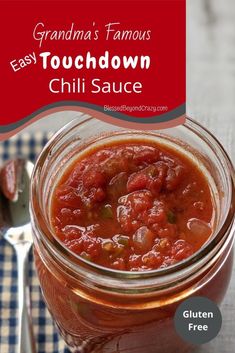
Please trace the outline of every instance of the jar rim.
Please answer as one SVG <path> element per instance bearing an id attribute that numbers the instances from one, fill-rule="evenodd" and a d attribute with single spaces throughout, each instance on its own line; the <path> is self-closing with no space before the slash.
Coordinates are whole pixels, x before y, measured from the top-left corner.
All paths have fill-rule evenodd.
<path id="1" fill-rule="evenodd" d="M 127 279 L 129 280 L 138 278 L 139 280 L 143 279 L 156 277 L 157 278 L 174 274 L 187 268 L 195 264 L 211 252 L 223 240 L 224 236 L 233 223 L 235 212 L 235 206 L 234 169 L 229 157 L 221 144 L 210 132 L 194 119 L 187 117 L 183 126 L 202 139 L 202 133 L 204 140 L 216 155 L 216 149 L 220 151 L 224 168 L 226 173 L 226 177 L 229 184 L 230 195 L 225 195 L 229 197 L 228 206 L 223 221 L 219 228 L 212 238 L 203 247 L 186 259 L 168 267 L 153 270 L 143 271 L 125 271 L 108 268 L 99 265 L 93 262 L 89 262 L 73 252 L 69 249 L 58 239 L 54 236 L 52 241 L 45 235 L 43 231 L 40 234 L 44 243 L 47 243 L 48 247 L 54 254 L 59 252 L 61 258 L 66 258 L 66 262 L 70 264 L 75 269 L 80 265 L 90 271 L 94 271 L 106 276 L 118 279 Z M 52 145 L 57 143 L 60 138 L 68 133 L 72 129 L 78 128 L 82 125 L 95 118 L 86 116 L 84 121 L 73 120 L 60 129 L 48 142 L 40 154 L 35 165 L 31 181 L 31 193 L 30 210 L 32 223 L 35 224 L 35 206 L 33 200 L 37 200 L 40 194 L 38 179 L 42 170 L 42 166 L 46 159 Z M 147 131 L 133 130 L 132 133 L 138 132 L 145 133 Z M 47 225 L 43 225 L 44 231 Z M 123 133 L 127 130 L 119 132 Z M 39 211 L 36 206 L 37 212 Z M 48 233 L 51 232 L 47 229 Z"/>

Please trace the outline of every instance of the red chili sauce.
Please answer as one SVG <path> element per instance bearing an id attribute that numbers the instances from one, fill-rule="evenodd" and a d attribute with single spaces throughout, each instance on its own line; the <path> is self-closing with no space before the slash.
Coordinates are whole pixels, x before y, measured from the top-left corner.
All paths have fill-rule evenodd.
<path id="1" fill-rule="evenodd" d="M 192 160 L 173 149 L 159 144 L 141 141 L 133 142 L 126 141 L 104 146 L 91 150 L 73 163 L 65 172 L 56 186 L 52 196 L 51 217 L 52 224 L 56 234 L 65 246 L 86 259 L 106 267 L 120 270 L 135 271 L 143 271 L 167 267 L 187 258 L 197 251 L 208 239 L 212 232 L 212 220 L 214 212 L 212 196 L 207 179 Z"/>

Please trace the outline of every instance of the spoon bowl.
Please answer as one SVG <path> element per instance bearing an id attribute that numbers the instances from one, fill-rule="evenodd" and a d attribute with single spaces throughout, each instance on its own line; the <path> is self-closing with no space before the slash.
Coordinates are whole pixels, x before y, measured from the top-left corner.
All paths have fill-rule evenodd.
<path id="1" fill-rule="evenodd" d="M 18 183 L 16 201 L 5 200 L 5 204 L 4 211 L 6 222 L 4 226 L 5 230 L 3 233 L 4 238 L 8 241 L 14 246 L 20 241 L 25 241 L 33 243 L 30 223 L 29 204 L 29 192 L 30 180 L 33 169 L 33 164 L 29 161 L 25 161 L 21 159 L 20 162 L 23 163 L 23 167 L 20 170 L 21 175 L 18 178 Z"/>

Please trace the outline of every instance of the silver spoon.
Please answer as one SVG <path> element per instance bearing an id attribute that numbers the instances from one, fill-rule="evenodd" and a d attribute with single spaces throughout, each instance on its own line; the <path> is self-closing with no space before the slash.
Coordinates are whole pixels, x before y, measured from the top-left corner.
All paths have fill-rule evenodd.
<path id="1" fill-rule="evenodd" d="M 22 160 L 18 160 L 21 166 L 17 178 L 17 185 L 16 194 L 13 202 L 5 198 L 4 197 L 2 211 L 3 223 L 1 227 L 1 231 L 5 239 L 14 247 L 17 257 L 18 283 L 18 302 L 19 318 L 18 325 L 19 329 L 18 334 L 18 353 L 36 353 L 35 343 L 33 335 L 32 323 L 30 313 L 30 302 L 28 276 L 28 257 L 30 249 L 33 243 L 30 221 L 29 208 L 29 183 L 33 168 L 33 164 L 29 161 Z"/>

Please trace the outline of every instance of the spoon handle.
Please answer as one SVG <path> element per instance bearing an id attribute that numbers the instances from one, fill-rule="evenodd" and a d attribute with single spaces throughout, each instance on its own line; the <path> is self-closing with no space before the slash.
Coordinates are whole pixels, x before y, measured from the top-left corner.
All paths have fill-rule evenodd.
<path id="1" fill-rule="evenodd" d="M 28 255 L 32 244 L 29 242 L 23 242 L 14 245 L 17 257 L 18 283 L 18 300 L 19 320 L 18 324 L 19 328 L 18 347 L 18 353 L 36 353 L 35 341 L 34 341 L 32 324 L 30 314 L 30 300 L 28 278 Z"/>

